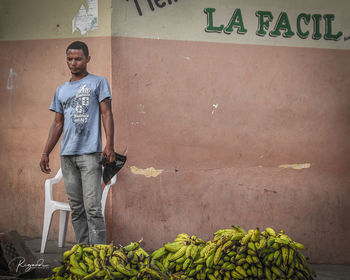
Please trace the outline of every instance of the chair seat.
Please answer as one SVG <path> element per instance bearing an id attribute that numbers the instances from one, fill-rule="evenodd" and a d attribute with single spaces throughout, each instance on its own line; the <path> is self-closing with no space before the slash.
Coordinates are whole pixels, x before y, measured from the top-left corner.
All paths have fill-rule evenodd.
<path id="1" fill-rule="evenodd" d="M 46 245 L 48 235 L 52 219 L 53 213 L 58 210 L 60 211 L 59 230 L 58 247 L 64 247 L 68 219 L 71 209 L 68 203 L 59 201 L 53 200 L 53 185 L 59 183 L 63 177 L 61 168 L 60 168 L 54 178 L 48 179 L 45 182 L 45 204 L 44 217 L 42 238 L 41 245 L 40 253 L 44 253 Z M 111 180 L 109 184 L 105 186 L 102 195 L 101 203 L 102 209 L 102 213 L 104 217 L 105 206 L 110 187 L 116 183 L 117 173 Z M 102 186 L 102 176 L 101 178 L 101 188 Z"/>

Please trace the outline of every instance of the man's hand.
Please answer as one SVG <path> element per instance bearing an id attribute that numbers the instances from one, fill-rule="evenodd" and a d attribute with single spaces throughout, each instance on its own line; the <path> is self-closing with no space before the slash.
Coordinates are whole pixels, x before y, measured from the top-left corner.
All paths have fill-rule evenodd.
<path id="1" fill-rule="evenodd" d="M 47 174 L 48 174 L 52 171 L 51 170 L 49 166 L 49 156 L 47 154 L 43 154 L 41 158 L 40 165 L 42 173 L 43 172 Z"/>
<path id="2" fill-rule="evenodd" d="M 55 112 L 55 117 L 50 129 L 48 138 L 41 158 L 40 165 L 41 171 L 47 174 L 48 174 L 52 171 L 51 170 L 49 166 L 49 155 L 52 150 L 55 146 L 58 140 L 59 139 L 63 129 L 64 119 L 63 114 Z"/>
<path id="3" fill-rule="evenodd" d="M 111 148 L 107 146 L 106 146 L 103 151 L 102 155 L 102 159 L 105 158 L 107 158 L 108 162 L 110 163 L 114 162 L 116 158 L 115 153 L 113 149 L 114 148 Z"/>

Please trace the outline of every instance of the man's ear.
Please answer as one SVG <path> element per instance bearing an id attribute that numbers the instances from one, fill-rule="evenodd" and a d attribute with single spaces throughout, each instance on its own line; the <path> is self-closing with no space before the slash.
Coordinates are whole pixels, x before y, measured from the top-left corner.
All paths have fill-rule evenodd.
<path id="1" fill-rule="evenodd" d="M 87 58 L 87 63 L 90 61 L 91 57 L 89 55 Z"/>

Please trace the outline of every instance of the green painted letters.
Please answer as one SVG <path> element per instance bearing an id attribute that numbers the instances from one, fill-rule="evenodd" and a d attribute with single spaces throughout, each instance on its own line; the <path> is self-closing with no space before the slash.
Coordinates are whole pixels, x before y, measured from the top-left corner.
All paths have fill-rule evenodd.
<path id="1" fill-rule="evenodd" d="M 270 36 L 275 37 L 280 36 L 281 34 L 280 30 L 285 30 L 283 34 L 283 37 L 288 38 L 293 37 L 295 33 L 292 31 L 288 17 L 287 13 L 285 12 L 281 12 L 276 24 L 274 30 L 269 33 Z"/>
<path id="2" fill-rule="evenodd" d="M 205 8 L 204 11 L 207 15 L 207 27 L 205 29 L 206 32 L 216 32 L 221 33 L 224 27 L 224 25 L 220 25 L 219 27 L 213 25 L 213 13 L 217 10 L 214 8 Z"/>
<path id="3" fill-rule="evenodd" d="M 229 22 L 224 31 L 225 33 L 229 34 L 233 32 L 233 27 L 237 27 L 238 28 L 237 31 L 238 34 L 243 34 L 247 33 L 247 29 L 245 29 L 242 16 L 241 11 L 240 9 L 236 9 L 233 14 L 230 21 Z"/>
<path id="4" fill-rule="evenodd" d="M 335 16 L 332 14 L 326 14 L 323 16 L 325 20 L 325 32 L 324 39 L 327 40 L 332 40 L 337 41 L 343 34 L 343 33 L 339 31 L 337 34 L 332 34 L 332 21 L 334 20 Z"/>
<path id="5" fill-rule="evenodd" d="M 309 31 L 303 32 L 301 28 L 301 21 L 302 19 L 307 26 L 309 24 L 311 19 L 311 15 L 309 14 L 301 13 L 297 18 L 297 34 L 300 38 L 305 39 L 307 38 L 310 32 Z"/>
<path id="6" fill-rule="evenodd" d="M 269 23 L 272 22 L 273 18 L 273 16 L 271 12 L 269 11 L 256 11 L 256 13 L 255 13 L 258 18 L 258 28 L 256 32 L 256 35 L 261 36 L 265 36 L 267 32 L 264 30 L 268 30 L 269 28 Z M 266 18 L 267 18 L 267 20 L 263 20 Z"/>
<path id="7" fill-rule="evenodd" d="M 322 34 L 320 32 L 320 22 L 322 18 L 322 15 L 318 14 L 313 14 L 312 17 L 314 24 L 314 31 L 312 37 L 315 40 L 320 40 L 318 39 L 322 38 Z"/>

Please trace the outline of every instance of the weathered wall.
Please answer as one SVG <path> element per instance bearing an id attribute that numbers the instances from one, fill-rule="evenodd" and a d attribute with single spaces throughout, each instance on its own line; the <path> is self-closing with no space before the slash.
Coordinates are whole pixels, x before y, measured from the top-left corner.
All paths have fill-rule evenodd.
<path id="1" fill-rule="evenodd" d="M 155 178 L 134 174 L 133 169 L 125 170 L 113 195 L 113 236 L 124 243 L 143 237 L 147 246 L 156 247 L 168 240 L 173 240 L 178 232 L 186 232 L 208 238 L 217 228 L 228 227 L 235 223 L 247 228 L 272 226 L 277 229 L 283 229 L 292 237 L 308 245 L 311 259 L 318 262 L 349 262 L 349 245 L 342 242 L 349 232 L 348 216 L 349 204 L 349 97 L 348 65 L 341 62 L 350 58 L 349 52 L 329 50 L 295 48 L 164 41 L 141 39 L 113 38 L 113 62 L 119 65 L 113 74 L 114 91 L 129 93 L 119 96 L 115 108 L 119 125 L 118 142 L 128 147 L 129 165 L 144 169 L 152 167 L 163 172 Z M 284 164 L 310 163 L 303 169 L 282 168 Z"/>
<path id="2" fill-rule="evenodd" d="M 77 39 L 87 42 L 91 51 L 90 72 L 107 77 L 112 85 L 116 133 L 116 151 L 128 150 L 128 161 L 109 197 L 107 219 L 109 239 L 122 244 L 143 238 L 146 249 L 156 248 L 182 231 L 208 239 L 217 228 L 228 227 L 234 223 L 247 228 L 273 226 L 276 230 L 283 229 L 294 239 L 307 244 L 311 262 L 350 263 L 349 244 L 343 242 L 350 232 L 348 220 L 350 187 L 349 166 L 350 139 L 349 54 L 349 3 L 343 0 L 327 1 L 308 2 L 290 1 L 235 1 L 224 0 L 217 3 L 208 0 L 194 1 L 166 1 L 164 7 L 159 9 L 153 0 L 153 12 L 146 1 L 98 1 L 98 28 L 83 35 L 78 31 L 72 32 L 72 21 L 82 3 L 88 8 L 88 1 L 0 0 L 0 90 L 2 101 L 0 105 L 0 207 L 2 215 L 0 230 L 16 229 L 20 234 L 41 237 L 44 199 L 44 181 L 47 177 L 40 172 L 38 162 L 54 115 L 47 109 L 57 86 L 68 79 L 70 72 L 66 69 L 64 50 L 71 41 Z M 302 24 L 302 30 L 310 32 L 309 38 L 302 39 L 296 34 L 289 38 L 256 35 L 258 10 L 271 11 L 274 17 L 268 31 L 273 29 L 282 10 L 288 14 L 292 30 L 296 33 L 296 19 L 300 13 L 334 14 L 332 34 L 343 33 L 337 40 L 325 40 L 325 20 L 320 21 L 321 39 L 312 39 L 313 26 Z M 208 18 L 204 8 L 214 8 L 213 25 L 227 25 L 234 11 L 239 7 L 247 32 L 243 34 L 219 32 L 206 32 Z M 52 154 L 51 162 L 53 173 L 59 168 L 58 146 Z M 57 217 L 55 217 L 49 239 L 57 239 Z M 60 186 L 54 193 L 60 199 L 65 200 L 64 187 Z M 73 230 L 69 224 L 68 240 L 74 240 Z M 136 2 L 141 6 L 137 11 Z"/>
<path id="3" fill-rule="evenodd" d="M 112 29 L 112 59 L 114 92 L 120 92 L 114 105 L 119 128 L 117 135 L 119 145 L 128 147 L 128 169 L 124 169 L 119 179 L 118 188 L 113 189 L 113 239 L 125 243 L 143 238 L 147 248 L 156 248 L 166 241 L 173 240 L 178 233 L 185 232 L 207 238 L 217 229 L 236 224 L 248 228 L 273 226 L 276 230 L 283 229 L 293 238 L 308 245 L 308 254 L 313 262 L 350 263 L 349 245 L 342 242 L 350 232 L 348 220 L 350 187 L 349 178 L 350 102 L 349 93 L 349 43 L 347 39 L 349 23 L 346 19 L 349 4 L 342 0 L 331 4 L 323 1 L 316 3 L 300 1 L 286 1 L 282 4 L 276 1 L 222 1 L 218 3 L 211 1 L 173 2 L 162 1 L 164 7 L 160 8 L 153 2 L 153 9 L 144 1 L 113 1 Z M 240 7 L 246 34 L 219 32 L 204 32 L 209 24 L 204 8 L 216 8 L 213 18 L 213 26 L 227 25 L 235 10 Z M 317 40 L 312 37 L 315 27 L 299 22 L 303 32 L 309 31 L 309 38 L 301 39 L 296 32 L 296 24 L 299 13 L 322 14 L 318 29 L 323 36 Z M 289 18 L 290 27 L 295 34 L 290 38 L 268 36 L 275 26 L 281 12 L 285 12 Z M 274 17 L 266 36 L 257 36 L 258 19 L 255 13 L 259 11 L 272 11 Z M 327 40 L 324 36 L 327 32 L 324 14 L 335 14 L 331 34 L 343 33 L 337 40 Z"/>
<path id="4" fill-rule="evenodd" d="M 99 29 L 88 32 L 88 36 L 83 36 L 76 30 L 72 35 L 72 19 L 84 1 L 0 1 L 1 20 L 0 47 L 0 94 L 1 98 L 0 107 L 0 152 L 1 156 L 0 167 L 0 210 L 1 216 L 0 231 L 11 230 L 16 230 L 22 235 L 34 237 L 41 237 L 44 209 L 44 180 L 55 175 L 60 166 L 58 145 L 50 156 L 52 175 L 46 175 L 40 171 L 39 165 L 40 159 L 54 115 L 48 109 L 57 86 L 69 79 L 70 75 L 65 62 L 65 50 L 69 43 L 77 39 L 85 41 L 89 45 L 92 58 L 88 66 L 89 71 L 105 76 L 111 81 L 111 42 L 110 37 L 105 35 L 110 31 L 110 2 L 100 3 L 100 14 Z M 54 217 L 49 239 L 58 239 L 58 212 Z M 65 201 L 66 197 L 63 184 L 55 187 L 54 194 L 55 199 Z M 69 223 L 67 239 L 73 242 L 74 234 L 70 221 Z"/>

